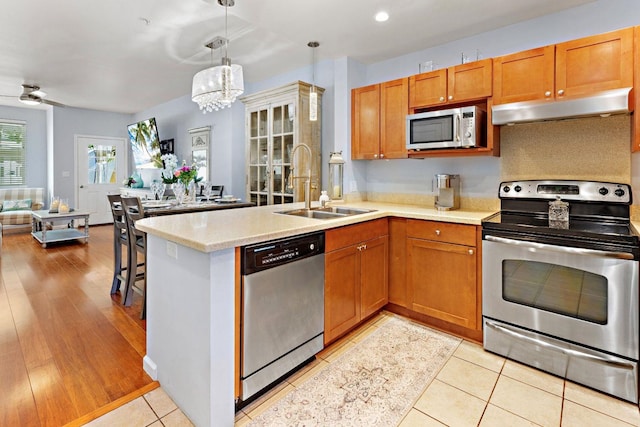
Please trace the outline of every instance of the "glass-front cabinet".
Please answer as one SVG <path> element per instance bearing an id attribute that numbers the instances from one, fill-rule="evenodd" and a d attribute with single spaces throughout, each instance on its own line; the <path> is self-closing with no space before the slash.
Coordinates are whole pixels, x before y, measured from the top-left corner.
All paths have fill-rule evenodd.
<path id="1" fill-rule="evenodd" d="M 302 82 L 296 82 L 285 86 L 240 98 L 246 104 L 246 194 L 246 199 L 258 205 L 291 203 L 304 200 L 304 177 L 311 168 L 312 182 L 311 200 L 317 200 L 319 196 L 319 188 L 321 181 L 321 147 L 320 143 L 321 125 L 321 116 L 319 112 L 317 121 L 309 121 L 309 91 L 312 85 Z M 294 147 L 301 143 L 306 144 L 311 150 L 311 160 L 305 150 L 296 150 L 294 160 L 292 156 Z M 319 110 L 323 89 L 317 87 Z M 292 189 L 288 185 L 288 179 L 291 174 Z"/>

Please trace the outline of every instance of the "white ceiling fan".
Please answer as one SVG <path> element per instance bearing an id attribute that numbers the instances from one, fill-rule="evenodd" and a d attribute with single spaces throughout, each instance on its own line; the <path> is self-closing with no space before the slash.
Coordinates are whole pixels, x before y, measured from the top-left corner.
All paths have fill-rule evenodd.
<path id="1" fill-rule="evenodd" d="M 17 97 L 20 102 L 32 106 L 42 104 L 46 104 L 61 107 L 65 107 L 65 105 L 51 100 L 45 99 L 46 95 L 46 92 L 42 91 L 38 85 L 34 84 L 22 84 L 22 93 Z M 0 95 L 0 96 L 5 97 L 16 97 L 15 95 Z"/>

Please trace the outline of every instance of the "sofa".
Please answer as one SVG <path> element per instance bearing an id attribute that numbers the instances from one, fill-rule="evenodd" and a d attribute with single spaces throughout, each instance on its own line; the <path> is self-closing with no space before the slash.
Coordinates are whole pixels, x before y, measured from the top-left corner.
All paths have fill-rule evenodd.
<path id="1" fill-rule="evenodd" d="M 43 209 L 44 205 L 44 188 L 9 188 L 7 189 L 0 189 L 0 224 L 2 224 L 2 228 L 6 230 L 7 226 L 21 226 L 30 225 L 32 221 L 31 211 Z"/>

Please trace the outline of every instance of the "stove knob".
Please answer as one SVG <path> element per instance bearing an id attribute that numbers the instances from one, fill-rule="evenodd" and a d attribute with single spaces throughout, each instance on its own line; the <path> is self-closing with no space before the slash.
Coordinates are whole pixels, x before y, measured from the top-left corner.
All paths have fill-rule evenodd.
<path id="1" fill-rule="evenodd" d="M 519 192 L 522 190 L 522 187 L 518 185 L 517 184 L 514 188 L 514 191 Z"/>
<path id="2" fill-rule="evenodd" d="M 608 194 L 609 192 L 609 191 L 606 187 L 602 187 L 598 190 L 600 195 L 604 196 Z"/>
<path id="3" fill-rule="evenodd" d="M 623 197 L 625 195 L 625 191 L 622 189 L 619 188 L 614 191 L 614 194 L 619 197 Z"/>
<path id="4" fill-rule="evenodd" d="M 503 189 L 504 192 L 507 193 L 510 191 L 510 187 L 508 186 L 504 186 Z"/>

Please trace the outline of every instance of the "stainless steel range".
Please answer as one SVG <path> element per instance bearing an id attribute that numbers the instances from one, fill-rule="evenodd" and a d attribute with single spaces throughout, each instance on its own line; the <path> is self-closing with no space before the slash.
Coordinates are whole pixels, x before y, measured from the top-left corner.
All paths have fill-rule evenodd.
<path id="1" fill-rule="evenodd" d="M 632 202 L 631 187 L 625 184 L 581 181 L 520 181 L 500 183 L 501 212 L 483 222 L 483 293 L 484 349 L 635 403 L 638 399 L 639 324 L 639 239 L 630 226 L 629 208 Z M 569 216 L 561 217 L 568 204 Z"/>

